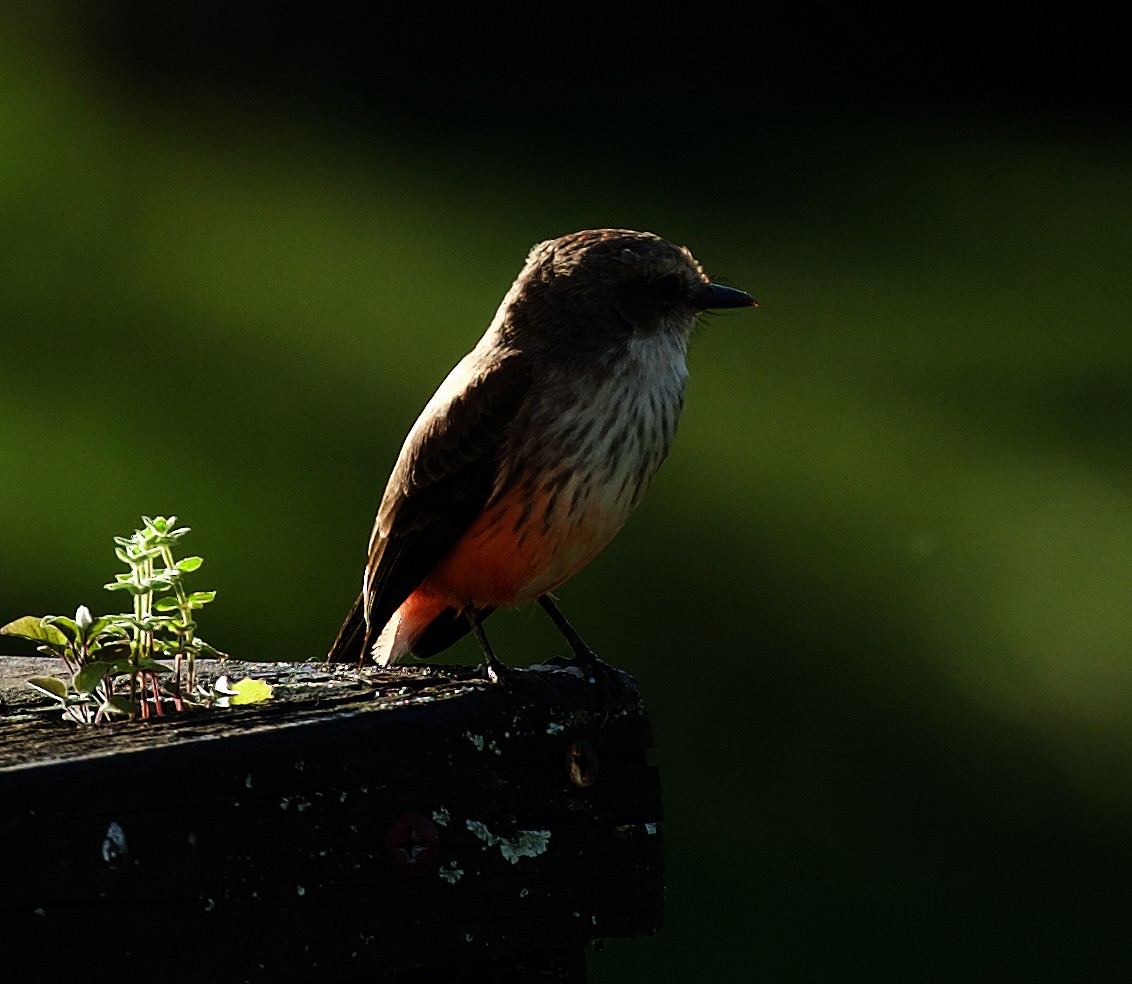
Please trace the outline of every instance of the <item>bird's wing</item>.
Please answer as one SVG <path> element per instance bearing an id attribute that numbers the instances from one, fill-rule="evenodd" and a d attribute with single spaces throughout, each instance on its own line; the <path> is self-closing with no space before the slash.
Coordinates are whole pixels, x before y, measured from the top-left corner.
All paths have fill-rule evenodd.
<path id="1" fill-rule="evenodd" d="M 452 374 L 423 413 L 403 447 L 386 488 L 372 534 L 361 602 L 347 618 L 331 652 L 331 659 L 355 659 L 366 654 L 371 643 L 399 607 L 471 525 L 495 491 L 500 472 L 499 461 L 507 431 L 532 383 L 524 359 L 513 357 L 485 359 L 473 352 Z M 447 394 L 453 379 L 470 378 L 472 382 Z"/>

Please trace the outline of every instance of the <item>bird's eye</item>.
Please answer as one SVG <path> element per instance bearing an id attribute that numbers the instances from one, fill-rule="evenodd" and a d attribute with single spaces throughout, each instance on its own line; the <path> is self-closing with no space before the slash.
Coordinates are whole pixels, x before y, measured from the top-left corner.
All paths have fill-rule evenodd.
<path id="1" fill-rule="evenodd" d="M 683 284 L 680 278 L 675 275 L 666 275 L 654 280 L 651 286 L 653 294 L 664 303 L 669 304 L 675 303 L 680 297 L 683 292 Z"/>

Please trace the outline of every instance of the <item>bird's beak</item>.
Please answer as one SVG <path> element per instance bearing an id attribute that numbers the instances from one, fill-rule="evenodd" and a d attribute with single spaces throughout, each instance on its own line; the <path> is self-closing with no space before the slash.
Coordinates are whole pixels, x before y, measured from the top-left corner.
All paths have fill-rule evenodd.
<path id="1" fill-rule="evenodd" d="M 724 309 L 729 308 L 752 307 L 758 306 L 758 302 L 747 293 L 739 289 L 712 283 L 705 283 L 695 299 L 695 307 L 699 310 Z"/>

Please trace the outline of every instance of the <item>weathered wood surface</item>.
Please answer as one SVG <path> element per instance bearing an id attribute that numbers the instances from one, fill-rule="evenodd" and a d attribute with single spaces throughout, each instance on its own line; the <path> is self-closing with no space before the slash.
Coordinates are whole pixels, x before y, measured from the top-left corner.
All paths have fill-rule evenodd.
<path id="1" fill-rule="evenodd" d="M 613 688 L 600 688 L 569 669 L 516 670 L 505 688 L 484 683 L 471 671 L 453 667 L 397 668 L 362 675 L 317 664 L 227 664 L 230 678 L 250 672 L 276 683 L 276 697 L 268 703 L 91 728 L 65 723 L 27 690 L 0 688 L 0 823 L 5 847 L 0 922 L 9 950 L 18 943 L 35 969 L 23 981 L 82 979 L 219 981 L 480 980 L 584 981 L 582 949 L 588 942 L 655 933 L 661 916 L 663 885 L 659 776 L 646 759 L 652 736 L 635 682 L 615 669 Z M 45 669 L 43 661 L 2 661 L 6 685 Z"/>

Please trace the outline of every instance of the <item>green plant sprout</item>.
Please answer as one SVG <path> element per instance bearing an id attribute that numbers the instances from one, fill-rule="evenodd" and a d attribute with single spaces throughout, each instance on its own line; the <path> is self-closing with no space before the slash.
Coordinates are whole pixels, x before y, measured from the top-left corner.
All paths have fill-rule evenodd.
<path id="1" fill-rule="evenodd" d="M 155 651 L 174 658 L 178 692 L 180 687 L 182 660 L 188 663 L 188 690 L 192 691 L 195 684 L 195 658 L 198 652 L 217 652 L 195 636 L 196 623 L 191 614 L 216 598 L 216 591 L 198 591 L 188 594 L 180 582 L 184 574 L 197 570 L 203 562 L 200 556 L 192 556 L 174 562 L 171 547 L 190 530 L 186 527 L 173 528 L 176 517 L 143 518 L 143 527 L 128 538 L 114 537 L 116 556 L 131 569 L 125 574 L 116 574 L 114 582 L 103 586 L 110 591 L 125 590 L 133 596 L 133 615 L 116 616 L 119 623 L 129 625 L 132 631 L 131 656 L 141 663 L 152 663 Z M 155 601 L 155 595 L 169 591 L 174 594 Z M 155 612 L 171 612 L 175 614 L 160 615 Z M 158 560 L 166 566 L 158 568 Z"/>
<path id="2" fill-rule="evenodd" d="M 63 658 L 72 677 L 69 682 L 53 677 L 33 677 L 28 685 L 62 704 L 64 718 L 85 723 L 98 723 L 116 715 L 149 717 L 151 701 L 156 715 L 163 715 L 163 694 L 158 675 L 173 673 L 173 685 L 169 697 L 178 711 L 196 697 L 195 658 L 200 655 L 226 659 L 226 655 L 199 638 L 194 613 L 215 598 L 216 591 L 186 591 L 182 583 L 183 576 L 197 570 L 204 561 L 197 555 L 174 561 L 173 548 L 190 528 L 175 528 L 176 517 L 142 517 L 143 526 L 128 537 L 115 537 L 115 554 L 129 569 L 104 586 L 109 591 L 125 591 L 132 596 L 132 612 L 94 617 L 86 606 L 80 606 L 73 619 L 61 615 L 25 616 L 0 628 L 0 633 L 31 639 L 39 644 L 39 652 Z M 187 697 L 182 694 L 182 666 L 187 666 Z M 127 693 L 115 693 L 115 686 L 125 679 Z M 173 669 L 157 660 L 173 659 Z"/>

